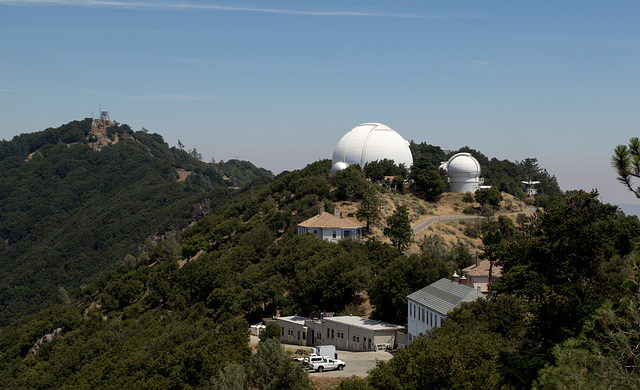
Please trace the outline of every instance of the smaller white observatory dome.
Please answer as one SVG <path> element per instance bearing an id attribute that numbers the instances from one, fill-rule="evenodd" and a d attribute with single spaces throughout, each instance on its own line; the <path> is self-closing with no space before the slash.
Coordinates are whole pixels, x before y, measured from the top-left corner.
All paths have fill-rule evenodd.
<path id="1" fill-rule="evenodd" d="M 481 169 L 478 161 L 469 153 L 458 153 L 450 158 L 447 163 L 446 168 L 449 176 L 450 188 L 450 192 L 471 192 L 475 193 L 479 188 L 481 183 L 480 176 Z"/>
<path id="2" fill-rule="evenodd" d="M 338 171 L 345 169 L 349 167 L 349 164 L 343 161 L 339 161 L 334 163 L 331 168 L 331 173 L 333 174 Z"/>
<path id="3" fill-rule="evenodd" d="M 383 124 L 377 123 L 364 123 L 355 127 L 342 137 L 335 148 L 332 159 L 333 165 L 331 171 L 332 174 L 351 165 L 358 164 L 362 167 L 366 164 L 373 161 L 386 159 L 393 160 L 396 165 L 404 164 L 409 169 L 413 163 L 412 155 L 408 142 L 394 130 Z"/>

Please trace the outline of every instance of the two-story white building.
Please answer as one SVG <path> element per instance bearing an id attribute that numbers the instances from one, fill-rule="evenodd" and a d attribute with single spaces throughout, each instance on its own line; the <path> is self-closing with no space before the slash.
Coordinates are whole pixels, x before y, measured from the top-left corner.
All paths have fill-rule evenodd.
<path id="1" fill-rule="evenodd" d="M 333 242 L 337 242 L 346 238 L 351 238 L 362 239 L 364 226 L 356 221 L 346 218 L 341 218 L 339 210 L 336 209 L 336 215 L 322 211 L 320 214 L 298 224 L 298 234 L 301 235 L 308 233 L 312 234 L 319 238 Z"/>
<path id="2" fill-rule="evenodd" d="M 407 296 L 408 306 L 408 323 L 407 330 L 409 343 L 416 339 L 420 334 L 424 334 L 433 328 L 441 326 L 442 320 L 447 317 L 448 313 L 463 302 L 470 302 L 480 298 L 486 298 L 483 294 L 472 287 L 466 285 L 466 277 L 459 278 L 454 271 L 454 277 L 451 279 L 443 278 Z"/>

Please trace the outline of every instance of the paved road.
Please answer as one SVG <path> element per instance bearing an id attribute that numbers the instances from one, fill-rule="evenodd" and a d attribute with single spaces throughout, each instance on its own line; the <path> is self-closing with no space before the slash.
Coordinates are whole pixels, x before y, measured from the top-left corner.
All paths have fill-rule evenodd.
<path id="1" fill-rule="evenodd" d="M 416 234 L 423 230 L 430 225 L 436 222 L 445 221 L 455 221 L 468 220 L 481 221 L 484 217 L 475 216 L 455 215 L 450 215 L 448 216 L 440 216 L 432 217 L 416 222 L 412 227 L 413 233 Z"/>
<path id="2" fill-rule="evenodd" d="M 486 218 L 481 216 L 457 215 L 449 215 L 447 216 L 437 216 L 424 219 L 417 222 L 412 226 L 413 233 L 414 235 L 418 233 L 423 230 L 430 225 L 436 222 L 447 221 L 453 221 L 472 220 L 477 222 L 481 221 Z M 499 214 L 507 216 L 510 215 L 527 214 L 535 212 L 537 208 L 531 205 L 526 211 L 509 213 L 505 214 Z"/>

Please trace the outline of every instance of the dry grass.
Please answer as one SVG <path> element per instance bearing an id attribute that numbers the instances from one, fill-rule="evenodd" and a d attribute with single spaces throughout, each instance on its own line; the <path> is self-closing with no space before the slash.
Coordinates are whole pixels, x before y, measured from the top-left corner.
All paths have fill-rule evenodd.
<path id="1" fill-rule="evenodd" d="M 366 237 L 384 242 L 390 242 L 383 233 L 386 218 L 393 214 L 397 205 L 405 205 L 408 209 L 412 224 L 424 219 L 436 216 L 463 215 L 462 210 L 469 206 L 479 207 L 478 203 L 465 203 L 463 199 L 464 193 L 445 193 L 435 202 L 428 202 L 410 194 L 401 194 L 389 191 L 384 191 L 380 193 L 382 222 L 371 226 L 371 233 Z M 415 242 L 410 249 L 409 253 L 419 253 L 419 243 L 428 235 L 437 234 L 443 237 L 446 243 L 451 247 L 458 245 L 465 245 L 471 252 L 482 248 L 481 238 L 472 239 L 464 234 L 465 225 L 473 222 L 450 222 L 436 222 L 417 234 L 414 238 Z M 528 209 L 527 205 L 504 192 L 501 207 L 495 215 L 524 212 Z M 343 218 L 350 214 L 355 215 L 359 202 L 340 202 L 335 206 L 340 208 Z M 515 221 L 516 215 L 507 216 Z"/>

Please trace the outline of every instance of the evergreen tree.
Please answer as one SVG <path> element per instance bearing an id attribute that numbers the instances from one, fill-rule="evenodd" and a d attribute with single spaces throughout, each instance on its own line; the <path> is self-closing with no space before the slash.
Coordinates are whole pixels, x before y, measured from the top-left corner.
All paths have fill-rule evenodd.
<path id="1" fill-rule="evenodd" d="M 388 217 L 386 221 L 388 226 L 384 228 L 384 233 L 391 241 L 393 246 L 397 249 L 402 252 L 410 247 L 413 242 L 413 233 L 410 222 L 408 210 L 406 206 L 402 205 L 396 207 L 396 209 L 392 215 Z"/>
<path id="2" fill-rule="evenodd" d="M 364 194 L 363 198 L 358 207 L 356 214 L 356 218 L 360 221 L 365 221 L 366 223 L 365 231 L 368 232 L 370 231 L 370 224 L 374 224 L 380 221 L 381 217 L 380 212 L 380 204 L 377 189 L 371 184 Z"/>

